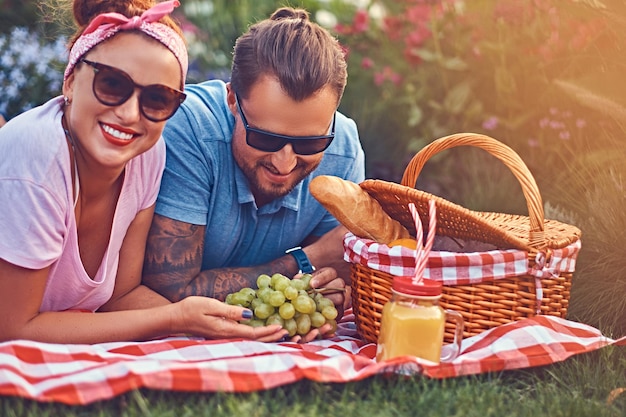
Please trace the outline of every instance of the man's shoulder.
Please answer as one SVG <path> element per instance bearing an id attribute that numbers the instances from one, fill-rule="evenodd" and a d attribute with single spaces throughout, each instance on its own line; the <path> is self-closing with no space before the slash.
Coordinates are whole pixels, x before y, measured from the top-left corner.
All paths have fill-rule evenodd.
<path id="1" fill-rule="evenodd" d="M 210 80 L 195 84 L 187 84 L 185 87 L 185 92 L 187 96 L 184 102 L 181 104 L 179 113 L 202 115 L 203 117 L 208 113 L 219 114 L 223 113 L 226 107 L 226 99 L 227 95 L 226 84 L 223 80 Z"/>
<path id="2" fill-rule="evenodd" d="M 226 85 L 224 81 L 218 80 L 211 80 L 200 83 L 185 85 L 186 98 L 172 118 L 168 120 L 163 134 L 168 142 L 172 141 L 187 140 L 192 137 L 199 141 L 204 141 L 209 138 L 226 137 L 232 123 L 230 119 L 232 116 L 228 108 L 226 98 Z"/>

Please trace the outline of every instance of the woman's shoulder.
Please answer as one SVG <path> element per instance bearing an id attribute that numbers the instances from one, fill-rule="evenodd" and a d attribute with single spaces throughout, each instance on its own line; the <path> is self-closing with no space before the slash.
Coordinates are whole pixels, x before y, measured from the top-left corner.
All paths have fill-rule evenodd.
<path id="1" fill-rule="evenodd" d="M 0 164 L 0 166 L 15 172 L 17 168 L 23 167 L 24 171 L 35 177 L 39 175 L 43 178 L 51 174 L 50 169 L 53 168 L 57 170 L 64 164 L 61 158 L 65 155 L 62 151 L 65 144 L 64 135 L 61 123 L 61 107 L 62 99 L 57 98 L 49 101 L 40 106 L 27 111 L 12 119 L 0 129 L 0 153 L 7 164 Z"/>
<path id="2" fill-rule="evenodd" d="M 5 149 L 15 148 L 30 147 L 35 147 L 39 148 L 55 142 L 50 140 L 50 137 L 62 133 L 62 127 L 60 121 L 62 113 L 62 97 L 56 97 L 41 105 L 26 111 L 11 119 L 0 129 L 0 146 L 7 148 Z"/>

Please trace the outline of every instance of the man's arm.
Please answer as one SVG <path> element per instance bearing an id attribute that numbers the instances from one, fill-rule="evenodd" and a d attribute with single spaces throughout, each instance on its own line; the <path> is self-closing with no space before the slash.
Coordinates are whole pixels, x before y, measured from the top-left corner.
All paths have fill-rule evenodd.
<path id="1" fill-rule="evenodd" d="M 178 221 L 155 214 L 147 241 L 143 273 L 143 283 L 172 301 L 177 301 L 191 295 L 201 295 L 224 300 L 227 294 L 237 291 L 245 287 L 255 288 L 258 275 L 265 273 L 274 273 L 278 272 L 291 277 L 297 273 L 297 265 L 292 256 L 287 255 L 266 264 L 252 267 L 241 267 L 223 268 L 201 271 L 202 259 L 204 248 L 205 227 Z"/>

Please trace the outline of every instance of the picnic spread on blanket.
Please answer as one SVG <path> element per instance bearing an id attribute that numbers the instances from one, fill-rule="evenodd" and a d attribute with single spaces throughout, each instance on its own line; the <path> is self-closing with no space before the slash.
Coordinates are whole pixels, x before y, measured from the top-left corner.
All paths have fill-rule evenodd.
<path id="1" fill-rule="evenodd" d="M 566 319 L 571 283 L 581 245 L 581 232 L 574 226 L 544 218 L 542 201 L 534 179 L 519 157 L 505 145 L 484 135 L 460 134 L 442 138 L 425 147 L 410 161 L 401 184 L 369 179 L 358 185 L 331 178 L 321 178 L 311 192 L 349 231 L 344 238 L 344 257 L 351 267 L 351 306 L 339 320 L 335 336 L 302 344 L 286 341 L 271 344 L 244 340 L 208 340 L 190 337 L 173 337 L 143 342 L 123 342 L 88 345 L 43 343 L 21 340 L 0 343 L 0 394 L 70 404 L 83 404 L 108 399 L 137 388 L 199 392 L 249 392 L 277 387 L 305 379 L 326 383 L 342 383 L 361 380 L 379 374 L 421 375 L 432 378 L 447 378 L 548 365 L 610 345 L 626 345 L 626 337 L 613 340 L 591 326 Z M 457 146 L 477 146 L 502 160 L 518 179 L 527 202 L 529 216 L 472 211 L 414 188 L 421 168 L 434 153 Z M 437 291 L 421 295 L 430 296 L 436 307 L 462 318 L 461 335 L 457 323 L 441 320 L 438 347 L 448 359 L 439 362 L 439 349 L 430 360 L 411 353 L 376 359 L 383 311 L 395 294 L 411 285 L 424 285 L 425 281 L 436 283 Z M 416 247 L 389 244 L 393 241 L 405 242 L 415 240 Z M 398 287 L 398 277 L 412 277 L 410 282 Z"/>

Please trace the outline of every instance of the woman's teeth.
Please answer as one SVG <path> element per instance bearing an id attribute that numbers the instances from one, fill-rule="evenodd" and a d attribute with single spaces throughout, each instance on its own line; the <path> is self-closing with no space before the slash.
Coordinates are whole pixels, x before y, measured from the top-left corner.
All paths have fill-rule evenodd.
<path id="1" fill-rule="evenodd" d="M 103 125 L 103 130 L 109 134 L 119 139 L 124 140 L 129 140 L 133 138 L 132 134 L 122 132 L 111 127 L 107 125 Z"/>

